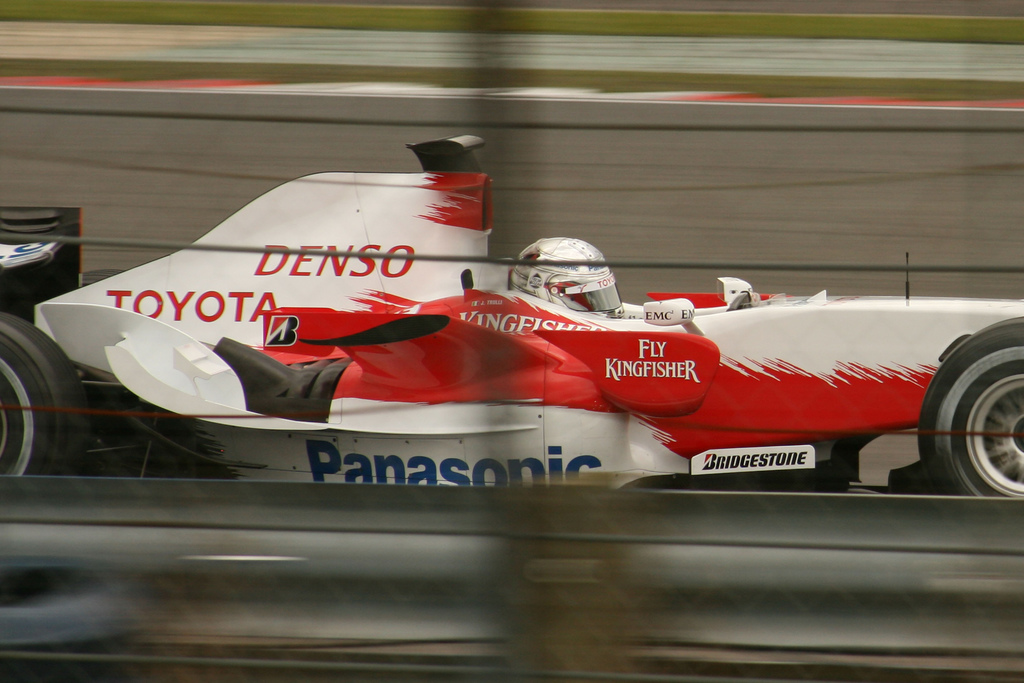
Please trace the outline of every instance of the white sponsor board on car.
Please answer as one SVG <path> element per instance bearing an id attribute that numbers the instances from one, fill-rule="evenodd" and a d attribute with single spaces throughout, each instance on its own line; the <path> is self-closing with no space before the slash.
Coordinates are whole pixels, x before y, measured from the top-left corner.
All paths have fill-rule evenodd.
<path id="1" fill-rule="evenodd" d="M 750 472 L 776 471 L 800 469 L 813 469 L 815 465 L 815 448 L 810 445 L 788 445 L 757 449 L 719 449 L 706 451 L 691 459 L 691 475 L 699 475 Z"/>

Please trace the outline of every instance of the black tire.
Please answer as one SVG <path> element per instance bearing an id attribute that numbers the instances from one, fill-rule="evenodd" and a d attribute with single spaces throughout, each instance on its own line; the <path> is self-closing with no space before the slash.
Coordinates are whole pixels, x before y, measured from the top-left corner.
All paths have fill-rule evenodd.
<path id="1" fill-rule="evenodd" d="M 83 412 L 87 404 L 84 389 L 73 365 L 56 342 L 32 324 L 9 314 L 0 314 L 0 475 L 41 474 L 71 474 L 83 453 L 89 427 Z"/>
<path id="2" fill-rule="evenodd" d="M 942 364 L 930 383 L 923 402 L 919 427 L 919 450 L 928 480 L 935 492 L 958 495 L 1024 497 L 1024 436 L 1011 436 L 1024 433 L 1024 319 L 1014 319 L 991 326 L 973 335 L 955 348 Z"/>

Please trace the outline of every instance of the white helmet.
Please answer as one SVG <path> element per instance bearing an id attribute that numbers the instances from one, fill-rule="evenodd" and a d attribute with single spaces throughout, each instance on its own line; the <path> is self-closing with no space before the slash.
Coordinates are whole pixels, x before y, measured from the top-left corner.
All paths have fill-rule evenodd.
<path id="1" fill-rule="evenodd" d="M 603 312 L 612 315 L 620 314 L 622 306 L 614 275 L 606 265 L 602 263 L 593 265 L 522 264 L 514 267 L 511 274 L 512 286 L 531 295 L 557 303 L 576 311 Z M 591 244 L 578 239 L 557 237 L 540 239 L 522 251 L 518 258 L 524 260 L 565 261 L 574 262 L 591 261 L 602 262 L 605 256 Z"/>

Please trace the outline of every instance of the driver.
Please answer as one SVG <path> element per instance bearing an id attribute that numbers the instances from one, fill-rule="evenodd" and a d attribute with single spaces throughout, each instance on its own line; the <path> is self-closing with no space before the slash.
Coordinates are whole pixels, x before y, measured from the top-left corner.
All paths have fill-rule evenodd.
<path id="1" fill-rule="evenodd" d="M 623 305 L 620 299 L 614 274 L 604 263 L 604 255 L 590 243 L 574 238 L 555 237 L 540 239 L 529 246 L 519 254 L 519 260 L 535 260 L 577 262 L 571 265 L 543 264 L 520 264 L 511 269 L 510 282 L 513 287 L 526 293 L 567 307 L 572 310 L 601 313 L 614 318 L 623 317 Z M 587 261 L 598 262 L 593 265 L 579 264 Z"/>

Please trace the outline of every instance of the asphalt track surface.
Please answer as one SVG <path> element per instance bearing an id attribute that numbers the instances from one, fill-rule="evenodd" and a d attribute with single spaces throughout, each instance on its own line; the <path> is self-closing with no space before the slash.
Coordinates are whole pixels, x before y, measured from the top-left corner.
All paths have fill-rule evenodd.
<path id="1" fill-rule="evenodd" d="M 0 205 L 65 205 L 85 207 L 89 235 L 193 240 L 253 197 L 295 176 L 326 170 L 415 171 L 418 164 L 403 144 L 461 132 L 479 133 L 490 141 L 482 156 L 495 181 L 496 227 L 492 240 L 497 256 L 509 256 L 540 235 L 569 234 L 592 240 L 613 258 L 693 261 L 902 264 L 908 251 L 913 264 L 1017 265 L 1024 251 L 1020 231 L 1024 111 L 1000 108 L 743 104 L 541 98 L 494 98 L 288 93 L 207 92 L 4 88 L 0 92 Z M 903 294 L 904 274 L 835 272 L 737 272 L 764 291 Z M 920 273 L 911 278 L 914 295 L 1022 297 L 1022 278 L 1010 275 Z M 634 300 L 655 289 L 708 288 L 718 272 L 661 270 L 620 276 L 626 294 Z M 124 267 L 150 256 L 129 252 L 86 250 L 87 268 Z"/>
<path id="2" fill-rule="evenodd" d="M 473 69 L 484 59 L 503 68 L 582 71 L 625 71 L 639 73 L 734 74 L 752 76 L 919 79 L 1024 82 L 1024 45 L 966 44 L 920 41 L 719 37 L 715 38 L 522 34 L 482 37 L 472 33 L 276 28 L 269 27 L 167 26 L 49 22 L 0 22 L 0 59 L 105 60 L 157 64 L 162 63 L 318 65 L 409 68 Z"/>
<path id="3" fill-rule="evenodd" d="M 1024 45 L 961 44 L 918 41 L 718 37 L 714 38 L 519 34 L 491 37 L 485 47 L 478 34 L 422 31 L 386 31 L 203 26 L 199 27 L 93 24 L 66 22 L 0 22 L 0 59 L 105 60 L 151 63 L 232 63 L 452 69 L 471 69 L 480 64 L 483 47 L 490 62 L 506 68 L 583 71 L 607 71 L 847 78 L 942 79 L 1024 82 Z"/>

